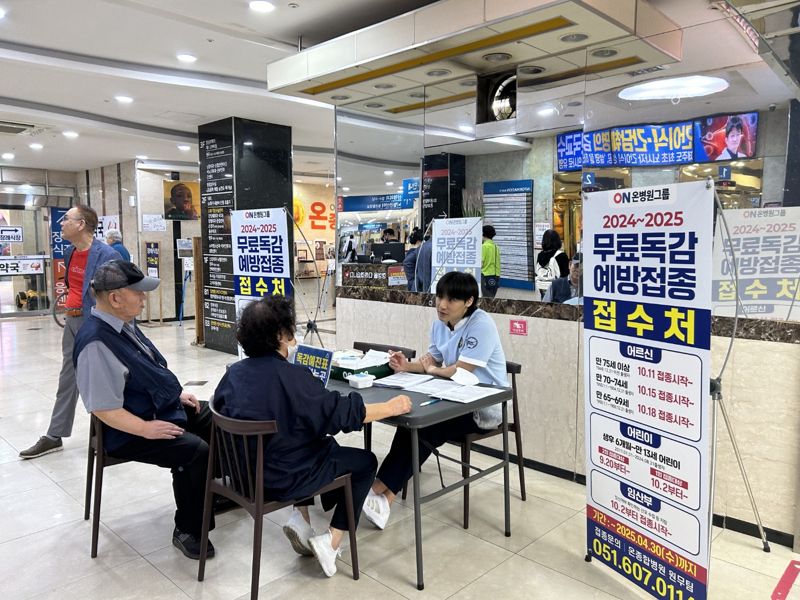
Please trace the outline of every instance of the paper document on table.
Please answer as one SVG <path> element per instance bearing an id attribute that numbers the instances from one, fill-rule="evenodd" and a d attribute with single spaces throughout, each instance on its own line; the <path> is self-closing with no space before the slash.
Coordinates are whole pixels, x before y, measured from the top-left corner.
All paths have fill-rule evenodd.
<path id="1" fill-rule="evenodd" d="M 376 386 L 403 389 L 407 389 L 424 383 L 434 378 L 430 375 L 401 372 L 379 379 L 374 382 L 375 387 Z"/>
<path id="2" fill-rule="evenodd" d="M 358 362 L 358 368 L 362 369 L 370 367 L 383 365 L 389 362 L 389 356 L 387 352 L 373 350 L 369 350 Z"/>
<path id="3" fill-rule="evenodd" d="M 457 386 L 438 394 L 435 394 L 436 397 L 446 400 L 462 403 L 469 403 L 502 391 L 502 388 L 471 386 Z"/>
<path id="4" fill-rule="evenodd" d="M 412 387 L 406 388 L 406 390 L 435 397 L 440 397 L 440 394 L 463 386 L 453 381 L 446 379 L 432 379 L 428 381 Z"/>

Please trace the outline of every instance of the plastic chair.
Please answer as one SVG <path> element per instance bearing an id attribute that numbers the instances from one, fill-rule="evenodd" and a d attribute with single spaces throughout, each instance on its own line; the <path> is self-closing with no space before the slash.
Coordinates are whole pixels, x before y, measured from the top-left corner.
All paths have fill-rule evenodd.
<path id="1" fill-rule="evenodd" d="M 266 438 L 278 432 L 277 421 L 254 421 L 234 419 L 220 414 L 212 401 L 210 405 L 212 413 L 212 431 L 206 481 L 200 556 L 198 571 L 198 581 L 203 581 L 204 575 L 213 496 L 217 494 L 229 499 L 246 510 L 254 520 L 253 553 L 251 583 L 251 600 L 258 599 L 263 520 L 265 515 L 317 495 L 340 488 L 344 489 L 348 523 L 353 579 L 359 579 L 356 531 L 350 474 L 340 476 L 308 497 L 285 502 L 264 500 L 264 450 Z M 213 478 L 214 471 L 222 474 L 221 481 Z"/>
<path id="2" fill-rule="evenodd" d="M 92 486 L 94 473 L 94 502 L 92 513 L 91 557 L 95 558 L 97 554 L 102 493 L 103 471 L 105 467 L 131 462 L 127 459 L 120 459 L 109 456 L 105 453 L 103 437 L 103 423 L 95 416 L 91 414 L 88 453 L 84 519 L 88 521 L 90 514 L 90 507 L 92 500 Z"/>

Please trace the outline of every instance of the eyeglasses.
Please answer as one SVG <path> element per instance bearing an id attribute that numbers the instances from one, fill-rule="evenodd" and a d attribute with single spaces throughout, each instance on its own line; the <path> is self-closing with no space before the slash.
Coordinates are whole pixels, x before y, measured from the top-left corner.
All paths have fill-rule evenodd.
<path id="1" fill-rule="evenodd" d="M 59 218 L 58 223 L 62 223 L 66 221 L 84 221 L 85 223 L 85 219 L 81 218 L 74 218 L 68 217 L 65 215 L 60 219 Z"/>

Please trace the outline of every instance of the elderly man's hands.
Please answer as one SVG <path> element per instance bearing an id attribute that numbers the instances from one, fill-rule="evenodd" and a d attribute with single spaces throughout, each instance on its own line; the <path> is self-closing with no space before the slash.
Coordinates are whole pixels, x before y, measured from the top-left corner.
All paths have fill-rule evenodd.
<path id="1" fill-rule="evenodd" d="M 392 414 L 389 416 L 396 416 L 408 413 L 412 408 L 412 403 L 409 397 L 405 395 L 397 395 L 386 402 Z"/>
<path id="2" fill-rule="evenodd" d="M 180 396 L 180 400 L 182 404 L 186 406 L 193 407 L 197 413 L 200 409 L 200 403 L 196 396 L 190 393 L 186 392 L 182 392 Z"/>
<path id="3" fill-rule="evenodd" d="M 142 425 L 141 437 L 154 440 L 165 439 L 173 439 L 180 436 L 184 433 L 184 429 L 170 422 L 158 420 L 144 421 Z"/>

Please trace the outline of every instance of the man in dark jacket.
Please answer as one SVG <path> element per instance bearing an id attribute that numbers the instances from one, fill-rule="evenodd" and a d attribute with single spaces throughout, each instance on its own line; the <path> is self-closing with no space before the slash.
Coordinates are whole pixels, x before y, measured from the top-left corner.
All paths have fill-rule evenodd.
<path id="1" fill-rule="evenodd" d="M 172 542 L 186 557 L 199 560 L 206 472 L 208 462 L 211 414 L 206 402 L 201 404 L 194 395 L 184 391 L 162 355 L 136 326 L 135 319 L 143 309 L 146 292 L 156 289 L 160 281 L 144 275 L 133 263 L 116 259 L 97 269 L 91 284 L 97 299 L 96 305 L 76 337 L 73 356 L 79 390 L 87 410 L 103 422 L 105 451 L 111 456 L 172 469 L 176 513 Z M 212 557 L 216 551 L 210 541 L 206 557 Z"/>
<path id="2" fill-rule="evenodd" d="M 548 289 L 543 299 L 544 302 L 579 304 L 582 297 L 582 253 L 578 252 L 572 258 L 569 264 L 569 275 L 556 279 Z"/>

